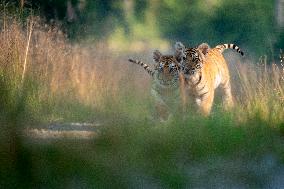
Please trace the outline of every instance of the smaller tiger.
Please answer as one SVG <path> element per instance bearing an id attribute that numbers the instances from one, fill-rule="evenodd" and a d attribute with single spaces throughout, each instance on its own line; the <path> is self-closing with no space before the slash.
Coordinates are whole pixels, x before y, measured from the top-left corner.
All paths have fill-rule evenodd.
<path id="1" fill-rule="evenodd" d="M 182 79 L 180 73 L 180 67 L 178 61 L 174 55 L 164 55 L 157 50 L 153 52 L 153 57 L 155 64 L 155 68 L 151 69 L 148 65 L 138 60 L 129 59 L 130 62 L 137 64 L 143 67 L 153 79 L 151 86 L 151 96 L 153 96 L 155 101 L 155 113 L 155 117 L 159 117 L 160 121 L 164 122 L 168 120 L 172 117 L 172 113 L 179 107 L 180 101 L 180 80 Z"/>

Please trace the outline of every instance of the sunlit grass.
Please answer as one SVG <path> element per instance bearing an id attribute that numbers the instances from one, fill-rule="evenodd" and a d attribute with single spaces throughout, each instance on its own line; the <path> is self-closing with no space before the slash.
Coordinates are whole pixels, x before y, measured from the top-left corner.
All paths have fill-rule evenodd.
<path id="1" fill-rule="evenodd" d="M 43 26 L 38 18 L 30 18 L 26 23 L 24 27 L 16 21 L 12 19 L 8 27 L 1 31 L 0 36 L 1 40 L 0 45 L 1 54 L 0 59 L 0 71 L 2 79 L 8 89 L 9 96 L 13 97 L 22 91 L 24 83 L 23 79 L 27 81 L 32 92 L 27 98 L 29 102 L 27 106 L 34 108 L 38 111 L 43 108 L 48 115 L 48 109 L 54 118 L 56 109 L 61 107 L 67 111 L 77 111 L 73 108 L 80 104 L 100 113 L 112 113 L 123 114 L 138 118 L 145 117 L 151 112 L 149 104 L 151 104 L 149 92 L 150 88 L 150 79 L 144 70 L 127 62 L 127 55 L 118 56 L 111 52 L 106 45 L 100 44 L 94 47 L 83 45 L 70 44 L 62 32 L 55 26 Z M 235 97 L 236 107 L 233 111 L 232 119 L 239 121 L 244 122 L 258 116 L 271 125 L 283 122 L 284 118 L 283 108 L 284 90 L 283 67 L 263 61 L 257 64 L 252 62 L 243 60 L 243 62 L 237 62 L 231 67 L 233 92 Z M 143 60 L 149 60 L 148 55 L 141 54 L 135 56 Z M 29 32 L 31 31 L 31 38 L 29 41 Z M 57 118 L 62 120 L 62 114 Z M 65 106 L 69 103 L 76 105 Z M 217 101 L 214 106 L 219 106 Z M 27 52 L 27 46 L 30 46 Z"/>

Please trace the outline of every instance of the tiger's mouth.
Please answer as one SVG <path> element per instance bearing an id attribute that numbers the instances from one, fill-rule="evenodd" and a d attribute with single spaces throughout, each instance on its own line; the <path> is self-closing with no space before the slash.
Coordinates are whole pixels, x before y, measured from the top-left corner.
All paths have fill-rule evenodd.
<path id="1" fill-rule="evenodd" d="M 179 85 L 178 84 L 177 80 L 175 79 L 171 79 L 173 80 L 159 80 L 159 82 L 162 86 L 167 87 L 171 87 Z"/>
<path id="2" fill-rule="evenodd" d="M 182 68 L 184 69 L 182 70 L 184 74 L 189 75 L 193 75 L 201 70 L 196 68 L 191 68 L 191 69 L 184 67 L 186 68 Z"/>
<path id="3" fill-rule="evenodd" d="M 164 72 L 163 74 L 159 74 L 158 78 L 161 80 L 165 80 L 166 81 L 172 80 L 174 77 L 175 76 L 169 73 L 165 74 Z"/>
<path id="4" fill-rule="evenodd" d="M 163 85 L 172 85 L 176 83 L 178 79 L 178 74 L 176 73 L 169 73 L 167 74 L 161 73 L 157 75 L 157 78 L 160 84 Z"/>
<path id="5" fill-rule="evenodd" d="M 194 75 L 199 72 L 201 71 L 202 67 L 202 63 L 197 63 L 191 64 L 193 63 L 189 63 L 187 64 L 186 64 L 181 67 L 183 69 L 181 69 L 184 74 L 187 75 Z"/>

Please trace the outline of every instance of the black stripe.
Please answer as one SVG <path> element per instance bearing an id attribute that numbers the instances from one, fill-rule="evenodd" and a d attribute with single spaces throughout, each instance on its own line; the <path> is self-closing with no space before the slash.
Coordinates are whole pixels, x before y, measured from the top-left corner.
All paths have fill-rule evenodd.
<path id="1" fill-rule="evenodd" d="M 193 85 L 195 87 L 200 83 L 202 78 L 201 74 L 200 73 L 198 82 Z"/>
<path id="2" fill-rule="evenodd" d="M 154 71 L 152 71 L 150 67 L 146 64 L 141 61 L 137 60 L 134 60 L 129 58 L 128 61 L 132 62 L 133 63 L 137 64 L 141 66 L 152 76 L 154 76 Z"/>
<path id="3" fill-rule="evenodd" d="M 200 95 L 199 94 L 200 98 L 202 98 L 204 97 L 204 95 L 208 94 L 209 91 L 208 91 L 204 93 Z"/>
<path id="4" fill-rule="evenodd" d="M 129 61 L 133 63 L 137 63 L 132 59 L 128 59 L 128 61 Z"/>
<path id="5" fill-rule="evenodd" d="M 202 91 L 206 86 L 207 83 L 205 84 L 204 85 L 201 89 L 198 89 L 198 91 Z"/>
<path id="6" fill-rule="evenodd" d="M 233 45 L 233 49 L 236 49 L 236 45 L 234 43 Z"/>

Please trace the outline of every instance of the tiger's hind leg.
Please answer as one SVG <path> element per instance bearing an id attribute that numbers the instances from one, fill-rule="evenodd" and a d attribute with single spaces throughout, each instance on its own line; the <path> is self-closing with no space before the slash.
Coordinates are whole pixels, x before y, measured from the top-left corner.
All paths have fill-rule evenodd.
<path id="1" fill-rule="evenodd" d="M 233 97 L 232 95 L 230 81 L 228 80 L 225 84 L 221 85 L 224 95 L 223 93 L 223 103 L 225 110 L 227 110 L 231 109 L 234 105 Z"/>

